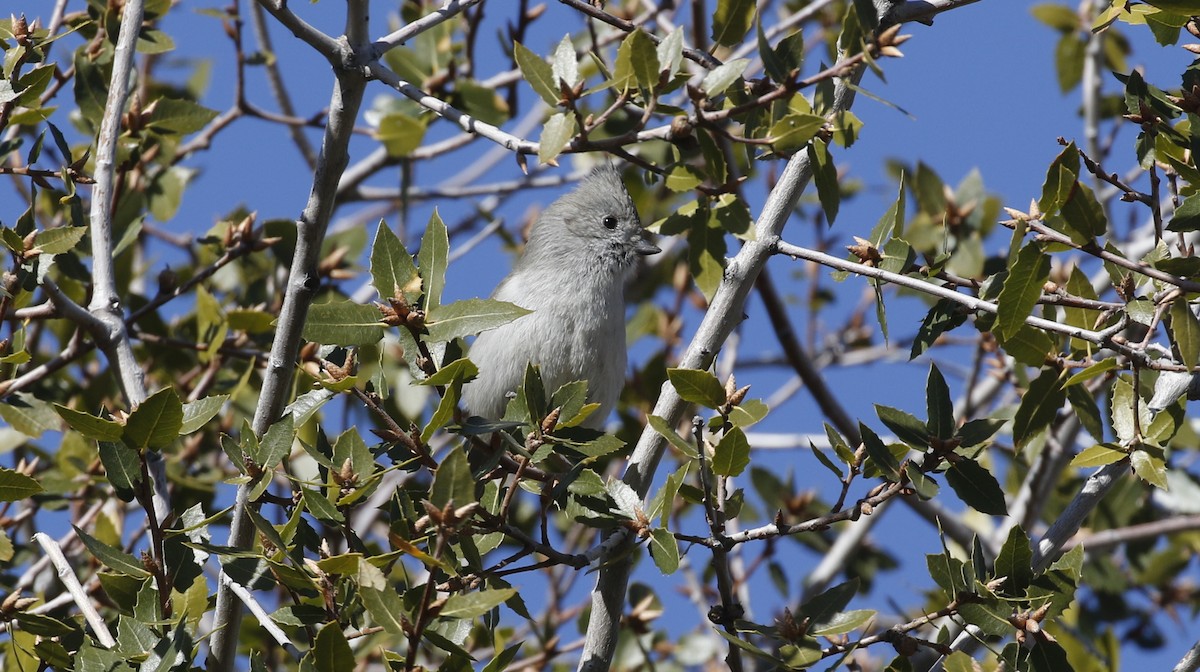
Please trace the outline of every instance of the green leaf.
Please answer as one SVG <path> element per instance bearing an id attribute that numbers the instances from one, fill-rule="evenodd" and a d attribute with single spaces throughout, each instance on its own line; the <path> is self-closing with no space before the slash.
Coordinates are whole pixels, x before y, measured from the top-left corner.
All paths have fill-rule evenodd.
<path id="1" fill-rule="evenodd" d="M 87 227 L 71 227 L 67 226 L 38 232 L 34 239 L 34 248 L 44 254 L 53 255 L 71 251 L 87 232 Z"/>
<path id="2" fill-rule="evenodd" d="M 701 84 L 701 89 L 711 97 L 720 95 L 743 74 L 750 63 L 749 59 L 739 58 L 727 62 L 715 68 L 706 75 Z"/>
<path id="3" fill-rule="evenodd" d="M 808 633 L 813 636 L 826 637 L 848 633 L 864 627 L 876 617 L 877 612 L 873 610 L 860 609 L 841 612 L 823 622 L 811 624 Z"/>
<path id="4" fill-rule="evenodd" d="M 134 499 L 136 486 L 142 481 L 141 462 L 137 451 L 120 442 L 108 440 L 98 441 L 99 456 L 109 481 L 123 501 L 129 502 Z"/>
<path id="5" fill-rule="evenodd" d="M 1046 3 L 1033 6 L 1030 11 L 1037 20 L 1054 29 L 1065 33 L 1074 32 L 1080 30 L 1081 26 L 1079 15 L 1069 7 L 1063 5 Z"/>
<path id="6" fill-rule="evenodd" d="M 1023 446 L 1025 442 L 1051 423 L 1066 400 L 1066 394 L 1059 382 L 1059 372 L 1052 368 L 1045 368 L 1030 384 L 1022 398 L 1013 421 L 1013 439 L 1018 447 Z"/>
<path id="7" fill-rule="evenodd" d="M 954 416 L 954 409 L 948 386 L 944 378 L 935 365 L 931 364 L 927 379 L 926 392 L 926 400 L 928 417 L 927 426 L 930 433 L 940 439 L 949 439 L 955 435 L 956 422 Z"/>
<path id="8" fill-rule="evenodd" d="M 722 46 L 731 47 L 739 44 L 749 31 L 755 13 L 756 5 L 755 0 L 718 0 L 712 19 L 712 38 L 715 43 Z"/>
<path id="9" fill-rule="evenodd" d="M 811 598 L 802 604 L 799 610 L 799 615 L 808 618 L 812 624 L 828 623 L 844 610 L 851 600 L 857 595 L 859 588 L 859 579 L 855 578 L 848 581 L 834 586 Z"/>
<path id="10" fill-rule="evenodd" d="M 929 349 L 943 334 L 963 325 L 966 321 L 968 314 L 959 303 L 946 299 L 940 299 L 930 310 L 923 319 L 912 345 L 910 353 L 910 359 L 914 359 Z"/>
<path id="11" fill-rule="evenodd" d="M 61 426 L 57 415 L 53 406 L 25 392 L 17 392 L 0 400 L 0 417 L 9 423 L 13 429 L 27 436 L 36 438 L 48 430 L 58 430 Z"/>
<path id="12" fill-rule="evenodd" d="M 1009 531 L 1007 539 L 1003 544 L 995 560 L 995 576 L 1000 577 L 1007 577 L 1008 581 L 1002 587 L 1004 594 L 1013 595 L 1023 595 L 1023 591 L 1029 586 L 1034 577 L 1032 566 L 1033 555 L 1028 536 L 1020 526 L 1013 526 Z"/>
<path id="13" fill-rule="evenodd" d="M 512 661 L 516 656 L 525 641 L 521 640 L 509 646 L 497 655 L 482 668 L 481 672 L 501 672 L 507 669 Z"/>
<path id="14" fill-rule="evenodd" d="M 448 598 L 439 615 L 444 618 L 465 619 L 471 619 L 482 615 L 510 599 L 517 594 L 516 589 L 510 588 L 488 590 L 471 593 L 462 593 L 453 595 Z"/>
<path id="15" fill-rule="evenodd" d="M 106 567 L 122 575 L 140 578 L 150 577 L 150 573 L 144 569 L 143 565 L 131 555 L 98 540 L 77 527 L 75 527 L 76 534 L 88 549 L 90 553 Z"/>
<path id="16" fill-rule="evenodd" d="M 551 64 L 552 73 L 556 82 L 564 84 L 569 88 L 573 88 L 580 80 L 578 65 L 574 46 L 569 35 L 565 35 L 555 49 Z"/>
<path id="17" fill-rule="evenodd" d="M 683 61 L 683 29 L 677 26 L 656 46 L 656 57 L 662 71 L 668 80 L 678 73 Z"/>
<path id="18" fill-rule="evenodd" d="M 53 408 L 71 428 L 90 440 L 105 441 L 119 441 L 123 433 L 123 427 L 116 421 L 98 417 L 87 413 L 71 409 L 56 403 Z"/>
<path id="19" fill-rule="evenodd" d="M 960 441 L 960 446 L 965 448 L 979 445 L 989 440 L 1004 424 L 1003 420 L 988 418 L 979 418 L 967 422 L 958 430 L 957 435 Z"/>
<path id="20" fill-rule="evenodd" d="M 258 445 L 257 453 L 251 456 L 259 466 L 265 471 L 273 470 L 291 452 L 296 434 L 293 415 L 288 414 L 283 416 L 268 428 Z"/>
<path id="21" fill-rule="evenodd" d="M 1070 461 L 1070 466 L 1080 468 L 1097 467 L 1123 460 L 1130 456 L 1127 452 L 1119 449 L 1111 444 L 1097 444 L 1081 451 Z"/>
<path id="22" fill-rule="evenodd" d="M 218 413 L 229 399 L 229 395 L 214 395 L 183 404 L 183 420 L 179 431 L 180 435 L 187 435 L 199 430 Z"/>
<path id="23" fill-rule="evenodd" d="M 556 159 L 574 136 L 576 131 L 576 121 L 574 115 L 563 113 L 555 113 L 545 123 L 538 143 L 538 158 L 540 163 L 548 165 L 557 165 Z"/>
<path id="24" fill-rule="evenodd" d="M 670 368 L 666 371 L 669 380 L 683 400 L 714 410 L 726 402 L 726 394 L 724 388 L 716 377 L 706 371 L 692 369 Z"/>
<path id="25" fill-rule="evenodd" d="M 930 434 L 928 423 L 923 422 L 914 416 L 901 410 L 876 404 L 875 408 L 877 415 L 884 424 L 895 433 L 898 439 L 910 445 L 918 447 L 928 447 Z"/>
<path id="26" fill-rule="evenodd" d="M 998 312 L 995 331 L 1001 340 L 1015 335 L 1024 324 L 1025 319 L 1031 314 L 1041 296 L 1044 283 L 1048 279 L 1051 266 L 1049 256 L 1043 253 L 1037 243 L 1031 243 L 1022 248 L 1010 268 L 998 298 Z"/>
<path id="27" fill-rule="evenodd" d="M 161 449 L 169 445 L 178 437 L 183 421 L 183 409 L 182 404 L 173 387 L 166 387 L 143 401 L 129 416 L 124 427 L 123 440 L 127 445 L 140 452 L 147 449 Z"/>
<path id="28" fill-rule="evenodd" d="M 1175 347 L 1178 349 L 1183 364 L 1190 368 L 1195 367 L 1200 361 L 1200 323 L 1190 305 L 1182 297 L 1172 302 L 1169 313 L 1171 330 Z"/>
<path id="29" fill-rule="evenodd" d="M 714 448 L 712 463 L 713 472 L 721 476 L 739 476 L 749 463 L 750 455 L 750 445 L 745 434 L 740 428 L 734 427 L 726 433 Z"/>
<path id="30" fill-rule="evenodd" d="M 1167 227 L 1168 231 L 1183 233 L 1200 230 L 1200 193 L 1194 193 L 1185 199 L 1175 211 Z"/>
<path id="31" fill-rule="evenodd" d="M 664 575 L 671 575 L 678 569 L 680 562 L 680 556 L 677 542 L 673 534 L 665 528 L 654 528 L 651 532 L 649 543 L 651 555 L 659 571 Z"/>
<path id="32" fill-rule="evenodd" d="M 359 591 L 364 606 L 374 622 L 393 635 L 402 636 L 406 634 L 402 618 L 407 612 L 399 595 L 389 586 L 383 573 L 369 562 L 359 562 L 358 567 L 358 577 Z"/>
<path id="33" fill-rule="evenodd" d="M 825 141 L 818 138 L 813 140 L 808 146 L 810 165 L 814 165 L 813 176 L 822 210 L 828 225 L 832 226 L 838 213 L 841 199 L 841 187 L 838 181 L 837 167 Z"/>
<path id="34" fill-rule="evenodd" d="M 384 326 L 381 321 L 382 316 L 377 306 L 360 304 L 349 301 L 339 301 L 313 305 L 309 310 L 302 334 L 304 339 L 322 344 L 348 346 L 369 345 L 377 343 L 383 338 Z"/>
<path id="35" fill-rule="evenodd" d="M 1072 185 L 1061 207 L 1061 214 L 1070 230 L 1078 233 L 1071 238 L 1076 241 L 1085 243 L 1105 233 L 1108 227 L 1107 218 L 1101 205 L 1090 188 L 1076 180 Z"/>
<path id="36" fill-rule="evenodd" d="M 801 149 L 812 140 L 825 124 L 825 118 L 819 115 L 809 114 L 789 114 L 772 125 L 768 133 L 773 149 L 781 154 L 789 155 Z"/>
<path id="37" fill-rule="evenodd" d="M 312 648 L 304 657 L 316 672 L 346 672 L 355 668 L 356 662 L 354 654 L 338 622 L 334 621 L 325 625 L 318 634 Z M 301 667 L 306 667 L 302 661 Z"/>
<path id="38" fill-rule="evenodd" d="M 552 66 L 526 47 L 518 42 L 514 42 L 514 59 L 522 74 L 523 78 L 546 104 L 553 108 L 557 108 L 560 98 L 560 91 L 553 72 Z"/>
<path id="39" fill-rule="evenodd" d="M 456 382 L 465 382 L 474 378 L 478 375 L 478 367 L 468 359 L 462 358 L 448 364 L 418 384 L 429 386 L 444 385 L 450 385 Z"/>
<path id="40" fill-rule="evenodd" d="M 1130 453 L 1131 464 L 1136 475 L 1144 481 L 1162 490 L 1168 490 L 1167 474 L 1166 465 L 1163 459 L 1155 456 L 1144 450 L 1135 450 Z"/>
<path id="41" fill-rule="evenodd" d="M 526 309 L 511 303 L 489 299 L 468 299 L 441 306 L 427 316 L 428 340 L 435 343 L 447 341 L 488 330 L 504 325 L 532 312 Z"/>
<path id="42" fill-rule="evenodd" d="M 475 480 L 463 449 L 459 446 L 452 449 L 440 463 L 434 476 L 430 491 L 430 502 L 440 509 L 450 503 L 455 507 L 460 507 L 477 500 L 475 493 Z"/>
<path id="43" fill-rule="evenodd" d="M 1045 214 L 1055 213 L 1065 201 L 1079 174 L 1079 157 L 1077 148 L 1073 142 L 1067 145 L 1054 160 L 1048 170 L 1041 197 L 1038 202 L 1038 209 Z"/>
<path id="44" fill-rule="evenodd" d="M 1116 358 L 1106 358 L 1095 363 L 1081 370 L 1066 380 L 1063 386 L 1068 387 L 1084 382 L 1109 371 L 1115 370 L 1120 368 L 1120 364 Z"/>
<path id="45" fill-rule="evenodd" d="M 337 525 L 345 522 L 345 518 L 341 511 L 318 489 L 308 488 L 301 488 L 305 509 L 310 512 L 313 516 L 324 523 Z"/>
<path id="46" fill-rule="evenodd" d="M 667 439 L 669 443 L 685 455 L 693 459 L 697 458 L 699 455 L 695 446 L 683 438 L 661 417 L 654 415 L 649 415 L 647 418 L 648 423 L 654 430 Z"/>
<path id="47" fill-rule="evenodd" d="M 962 458 L 952 464 L 945 474 L 948 483 L 962 501 L 978 511 L 991 515 L 1008 515 L 1003 491 L 993 475 L 974 460 Z"/>
<path id="48" fill-rule="evenodd" d="M 0 467 L 0 502 L 9 502 L 21 500 L 42 492 L 45 488 L 31 477 L 11 469 Z"/>
<path id="49" fill-rule="evenodd" d="M 630 59 L 630 67 L 633 77 L 639 88 L 649 91 L 656 89 L 659 81 L 660 65 L 657 53 L 657 47 L 647 33 L 639 27 L 626 36 L 619 50 L 618 62 L 622 52 L 627 52 Z M 620 69 L 620 63 L 616 68 Z"/>
<path id="50" fill-rule="evenodd" d="M 448 264 L 449 252 L 448 231 L 436 208 L 431 216 L 424 232 L 418 257 L 421 278 L 425 289 L 425 310 L 430 311 L 441 305 L 441 299 L 445 283 L 445 274 Z"/>
<path id="51" fill-rule="evenodd" d="M 900 477 L 899 465 L 894 456 L 874 431 L 860 422 L 859 427 L 865 449 L 872 462 L 889 481 L 898 481 Z"/>
<path id="52" fill-rule="evenodd" d="M 1135 439 L 1139 429 L 1144 432 L 1150 427 L 1153 420 L 1153 415 L 1150 411 L 1147 404 L 1134 390 L 1130 381 L 1125 375 L 1115 381 L 1112 388 L 1112 395 L 1110 406 L 1112 425 L 1113 430 L 1119 442 L 1127 445 Z"/>
<path id="53" fill-rule="evenodd" d="M 697 287 L 706 298 L 711 301 L 724 275 L 726 246 L 723 228 L 712 225 L 716 222 L 696 222 L 687 232 L 689 268 Z"/>
<path id="54" fill-rule="evenodd" d="M 404 113 L 393 112 L 385 115 L 380 119 L 375 135 L 385 148 L 389 157 L 396 158 L 407 157 L 419 148 L 424 138 L 428 127 L 424 120 Z"/>
<path id="55" fill-rule="evenodd" d="M 218 112 L 204 107 L 189 100 L 181 99 L 159 98 L 153 105 L 148 124 L 149 129 L 162 134 L 186 134 L 199 131 L 218 116 Z"/>
<path id="56" fill-rule="evenodd" d="M 373 283 L 381 298 L 385 301 L 399 292 L 410 305 L 414 305 L 421 294 L 421 278 L 411 256 L 405 249 L 403 244 L 382 218 L 378 225 L 371 252 L 370 265 Z M 373 316 L 365 316 L 378 322 L 379 315 L 377 311 Z M 312 317 L 310 312 L 309 321 Z"/>

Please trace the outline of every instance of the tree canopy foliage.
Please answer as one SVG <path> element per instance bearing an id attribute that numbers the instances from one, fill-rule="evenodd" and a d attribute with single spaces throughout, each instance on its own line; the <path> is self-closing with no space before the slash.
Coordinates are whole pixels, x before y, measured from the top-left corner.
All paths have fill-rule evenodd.
<path id="1" fill-rule="evenodd" d="M 1169 645 L 1182 671 L 1200 668 L 1200 647 L 1163 632 L 1164 618 L 1191 618 L 1200 595 L 1186 575 L 1200 544 L 1199 440 L 1186 400 L 1198 396 L 1200 264 L 1192 248 L 1200 227 L 1200 60 L 1175 74 L 1129 68 L 1134 43 L 1200 53 L 1200 7 L 1189 0 L 1098 0 L 1033 6 L 1033 18 L 1060 36 L 1053 64 L 1061 90 L 1080 92 L 1079 128 L 1066 128 L 1040 193 L 995 195 L 983 188 L 987 165 L 951 186 L 923 161 L 896 162 L 893 204 L 872 228 L 838 218 L 860 185 L 843 161 L 865 128 L 856 101 L 885 102 L 863 80 L 901 66 L 906 22 L 935 23 L 918 39 L 938 41 L 937 15 L 968 10 L 975 0 L 693 0 L 689 2 L 472 0 L 336 3 L 341 25 L 324 27 L 306 3 L 243 0 L 203 7 L 163 0 L 57 0 L 0 22 L 0 171 L 6 182 L 0 233 L 5 252 L 0 287 L 0 584 L 4 670 L 670 669 L 1105 670 Z M 621 165 L 641 215 L 664 247 L 629 287 L 629 338 L 642 348 L 608 432 L 589 430 L 585 381 L 548 390 L 533 366 L 501 419 L 468 418 L 459 401 L 476 371 L 470 337 L 522 317 L 520 306 L 450 291 L 448 266 L 493 235 L 518 248 L 524 231 L 496 214 L 520 195 L 575 181 L 599 160 Z M 312 187 L 295 220 L 258 218 L 255 203 L 218 203 L 219 222 L 180 221 L 180 205 L 234 131 L 263 124 L 262 157 L 307 165 Z M 873 416 L 847 412 L 849 395 L 880 401 L 871 382 L 914 359 L 924 372 L 908 409 L 875 403 Z M 937 533 L 932 548 L 878 544 L 878 522 L 901 514 Z M 227 40 L 173 61 L 179 32 L 200 21 L 219 22 Z M 857 389 L 830 384 L 824 373 L 854 360 L 873 364 Z M 301 109 L 289 84 L 333 90 L 323 109 Z M 917 600 L 901 604 L 880 588 L 902 571 Z M 741 384 L 766 369 L 793 379 L 775 391 Z M 818 418 L 776 412 L 795 394 L 812 399 Z M 737 350 L 751 337 L 772 349 L 756 361 Z M 328 67 L 301 67 L 300 49 Z M 415 218 L 423 203 L 449 206 Z"/>

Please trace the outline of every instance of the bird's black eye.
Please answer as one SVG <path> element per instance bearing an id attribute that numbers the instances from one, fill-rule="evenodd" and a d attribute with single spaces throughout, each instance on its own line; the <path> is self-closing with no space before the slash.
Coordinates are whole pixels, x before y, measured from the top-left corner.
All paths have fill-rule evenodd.
<path id="1" fill-rule="evenodd" d="M 618 224 L 617 217 L 610 215 L 603 217 L 605 218 L 601 221 L 606 228 L 611 230 L 616 228 Z"/>

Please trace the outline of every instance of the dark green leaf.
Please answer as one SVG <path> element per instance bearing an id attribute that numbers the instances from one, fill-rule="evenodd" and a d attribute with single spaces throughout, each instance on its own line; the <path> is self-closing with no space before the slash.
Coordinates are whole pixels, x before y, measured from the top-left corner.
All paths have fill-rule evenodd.
<path id="1" fill-rule="evenodd" d="M 920 420 L 914 416 L 901 410 L 876 404 L 875 408 L 877 415 L 886 426 L 893 431 L 900 440 L 910 445 L 920 447 L 929 447 L 930 432 L 927 423 Z"/>
<path id="2" fill-rule="evenodd" d="M 995 560 L 995 576 L 1004 577 L 1008 579 L 1001 589 L 1006 595 L 1021 596 L 1034 577 L 1032 566 L 1032 552 L 1028 536 L 1020 526 L 1013 526 L 1009 531 L 1007 539 L 1003 544 Z"/>
<path id="3" fill-rule="evenodd" d="M 324 523 L 337 525 L 345 522 L 345 517 L 329 499 L 317 489 L 309 488 L 302 488 L 302 498 L 306 509 L 316 518 Z"/>
<path id="4" fill-rule="evenodd" d="M 865 449 L 872 462 L 889 481 L 898 481 L 900 477 L 899 465 L 895 458 L 887 447 L 873 430 L 861 423 L 859 427 Z"/>
<path id="5" fill-rule="evenodd" d="M 1200 230 L 1200 193 L 1195 193 L 1185 199 L 1175 211 L 1167 227 L 1169 231 L 1182 233 Z"/>
<path id="6" fill-rule="evenodd" d="M 965 323 L 968 314 L 961 305 L 948 299 L 940 299 L 930 310 L 923 319 L 911 348 L 910 359 L 921 355 L 933 345 L 941 335 L 958 327 Z"/>
<path id="7" fill-rule="evenodd" d="M 1049 258 L 1036 243 L 1031 243 L 1022 248 L 1010 268 L 998 298 L 998 312 L 995 330 L 999 338 L 1003 340 L 1016 334 L 1033 310 L 1041 296 L 1043 286 L 1049 275 L 1051 264 Z"/>
<path id="8" fill-rule="evenodd" d="M 1043 370 L 1037 378 L 1030 382 L 1029 388 L 1023 396 L 1013 421 L 1013 437 L 1018 447 L 1023 446 L 1025 442 L 1051 423 L 1066 399 L 1066 394 L 1060 384 L 1058 370 L 1051 368 Z"/>
<path id="9" fill-rule="evenodd" d="M 1007 511 L 1004 494 L 994 476 L 975 461 L 967 458 L 960 458 L 946 472 L 947 482 L 963 502 L 980 512 L 991 515 L 1007 515 Z"/>
<path id="10" fill-rule="evenodd" d="M 182 404 L 173 387 L 166 387 L 145 400 L 129 415 L 124 428 L 123 439 L 125 443 L 139 452 L 148 449 L 160 449 L 169 445 L 178 437 L 183 421 L 183 409 Z"/>
<path id="11" fill-rule="evenodd" d="M 802 604 L 799 610 L 799 615 L 806 617 L 814 624 L 828 622 L 845 609 L 851 600 L 857 595 L 859 588 L 859 580 L 855 578 L 848 581 L 834 586 L 811 598 Z"/>
<path id="12" fill-rule="evenodd" d="M 810 164 L 814 166 L 813 177 L 817 189 L 818 197 L 828 225 L 832 225 L 835 221 L 840 206 L 841 192 L 836 165 L 825 141 L 816 139 L 808 145 Z"/>
<path id="13" fill-rule="evenodd" d="M 141 464 L 138 452 L 122 443 L 114 441 L 98 441 L 99 456 L 109 481 L 113 486 L 118 496 L 124 501 L 129 502 L 134 499 L 136 486 L 141 482 Z"/>
<path id="14" fill-rule="evenodd" d="M 940 439 L 948 439 L 954 436 L 956 422 L 954 416 L 954 409 L 948 386 L 944 378 L 935 365 L 931 364 L 927 379 L 926 394 L 926 400 L 928 416 L 927 425 L 930 433 Z"/>
<path id="15" fill-rule="evenodd" d="M 150 573 L 144 569 L 143 565 L 131 555 L 102 542 L 76 527 L 76 533 L 92 555 L 104 566 L 120 574 L 140 578 L 150 577 Z"/>

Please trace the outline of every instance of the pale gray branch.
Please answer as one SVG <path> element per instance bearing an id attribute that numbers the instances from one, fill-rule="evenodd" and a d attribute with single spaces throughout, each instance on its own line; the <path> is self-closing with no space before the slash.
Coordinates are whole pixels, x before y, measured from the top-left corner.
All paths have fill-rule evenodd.
<path id="1" fill-rule="evenodd" d="M 92 629 L 98 642 L 106 648 L 110 649 L 116 647 L 116 642 L 106 624 L 97 611 L 75 575 L 57 543 L 46 534 L 39 532 L 32 535 L 32 539 L 40 545 L 56 569 L 60 579 Z"/>

